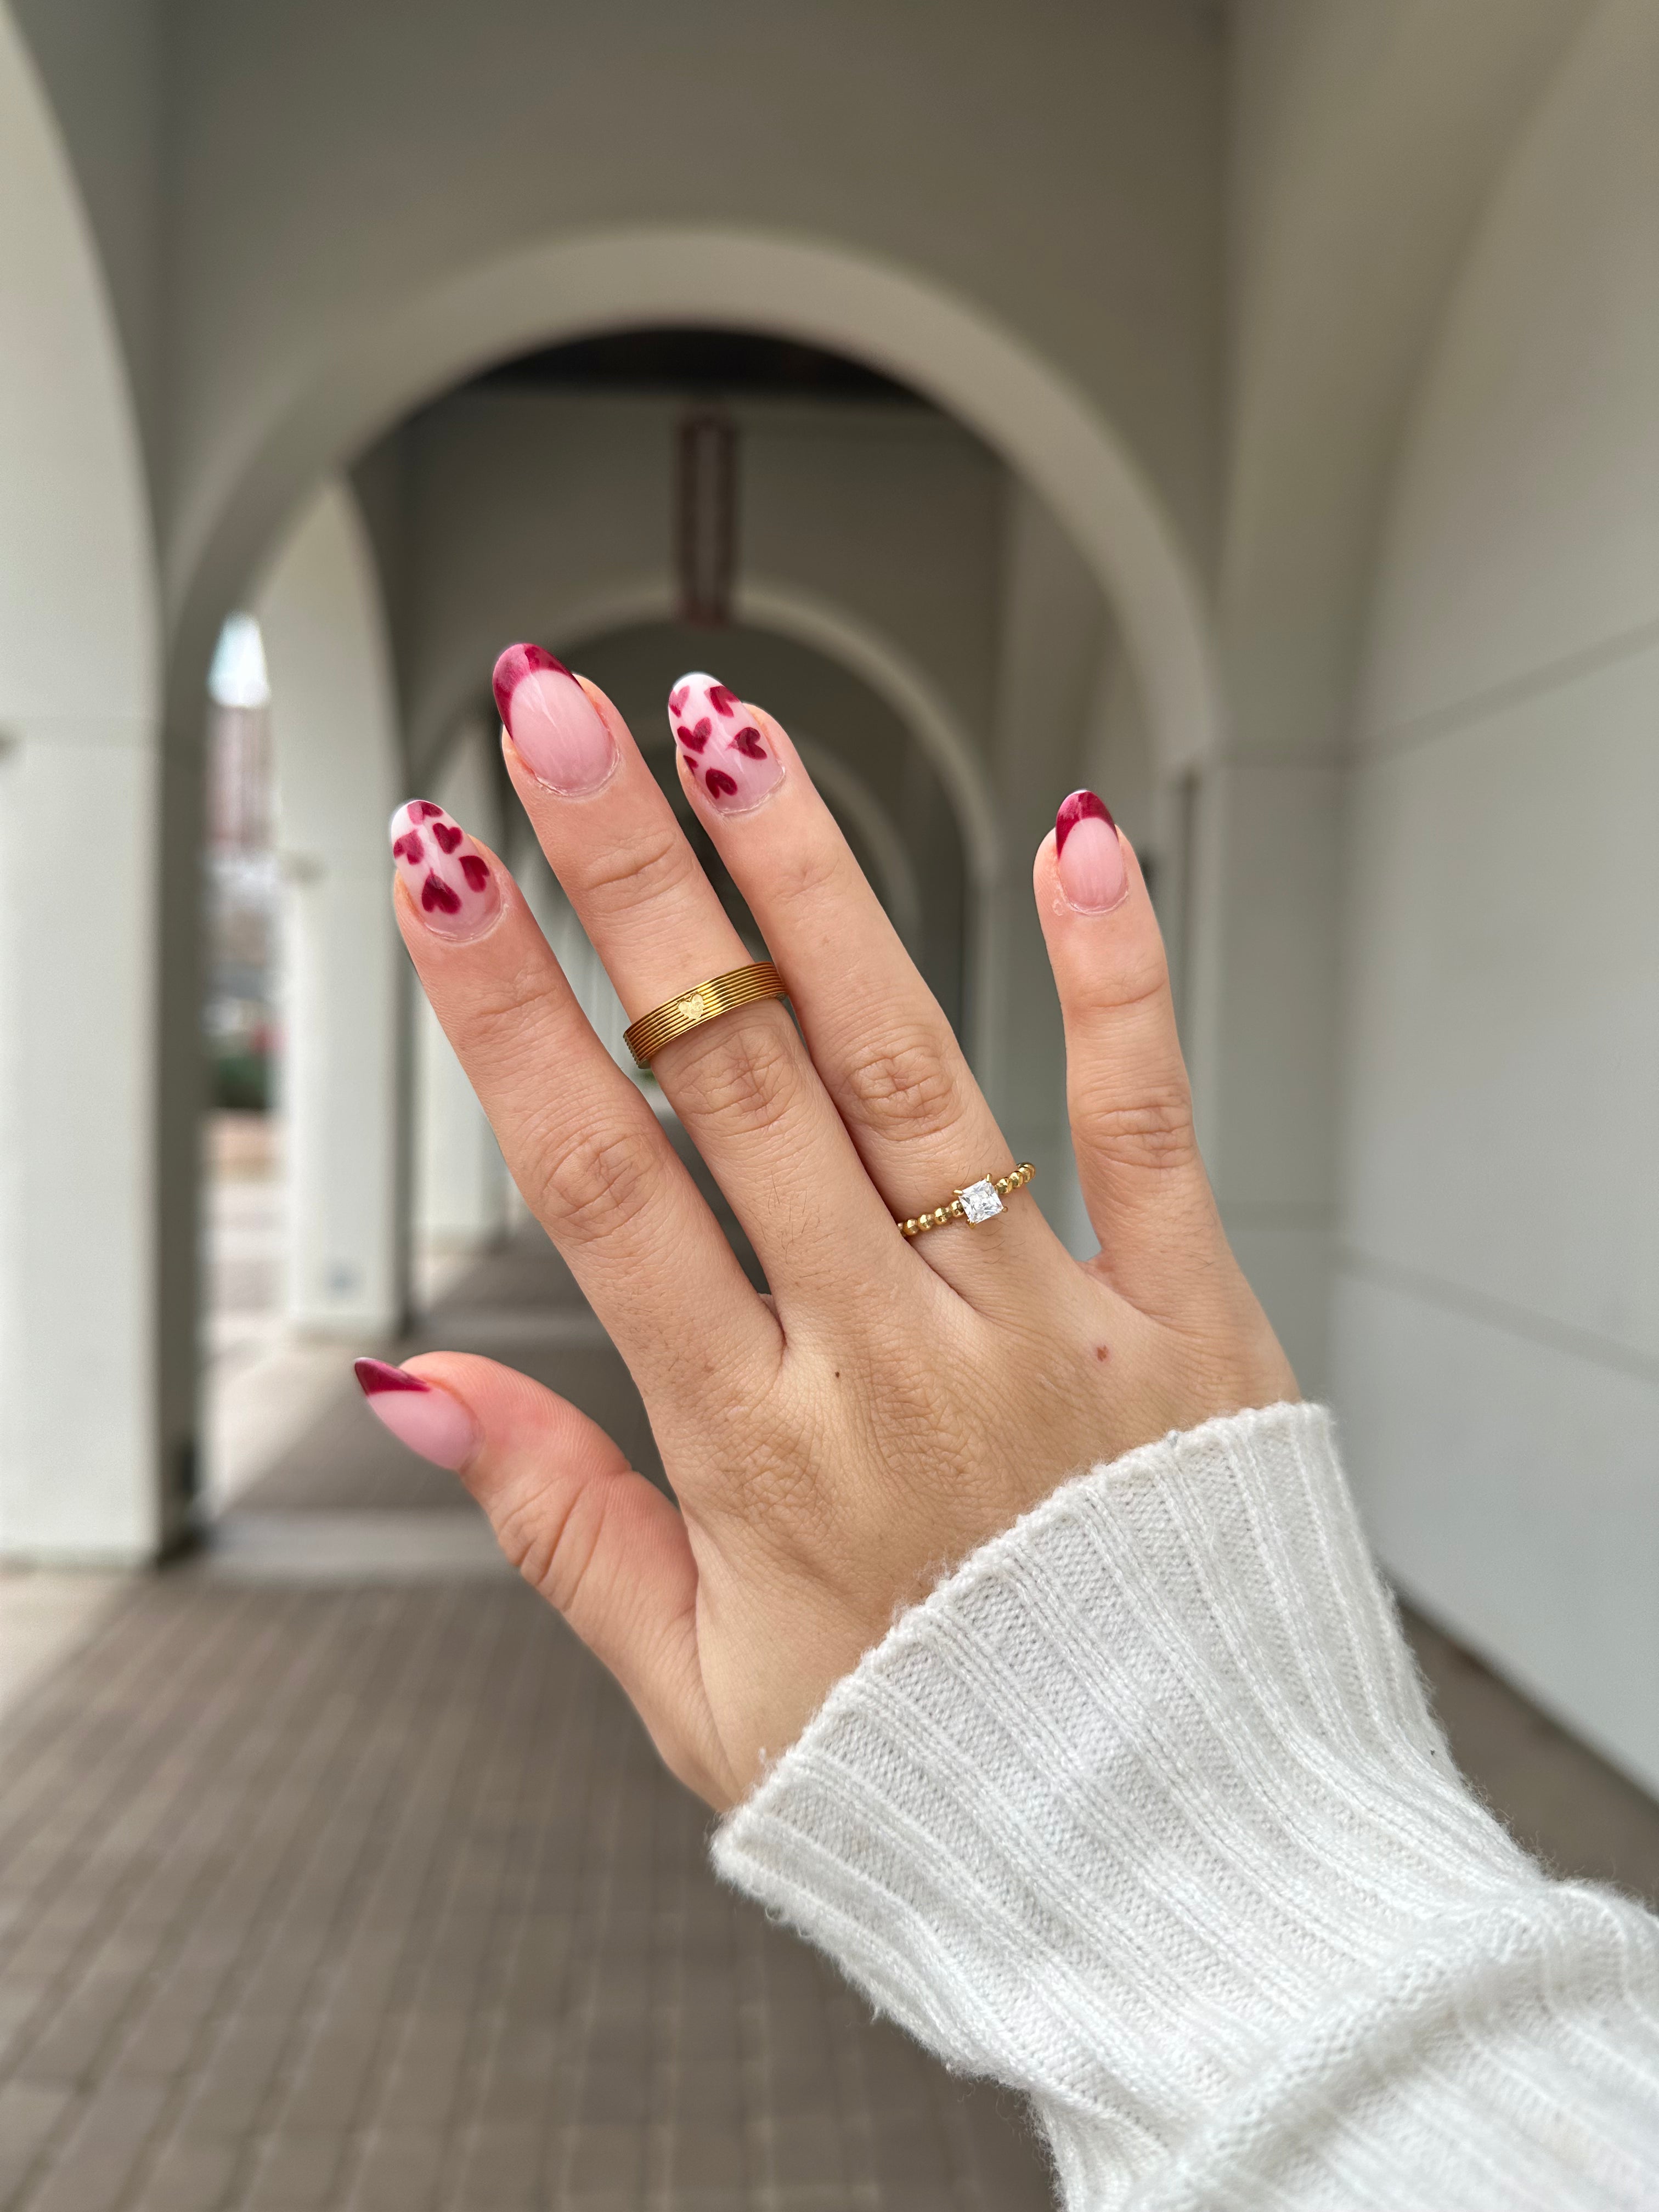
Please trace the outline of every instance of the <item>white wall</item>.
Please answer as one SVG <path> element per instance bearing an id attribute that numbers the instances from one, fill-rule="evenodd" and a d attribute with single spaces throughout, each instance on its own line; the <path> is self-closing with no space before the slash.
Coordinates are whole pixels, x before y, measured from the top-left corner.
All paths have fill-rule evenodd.
<path id="1" fill-rule="evenodd" d="M 155 1155 L 157 636 L 148 505 L 135 423 L 108 301 L 70 173 L 9 10 L 0 5 L 0 1552 L 25 1557 L 129 1559 L 149 1553 L 179 1525 L 188 1495 L 189 1462 L 159 1436 L 155 1360 Z"/>
<path id="2" fill-rule="evenodd" d="M 1225 759 L 1204 764 L 1194 799 L 1183 1017 L 1200 1135 L 1229 1233 L 1310 1393 L 1328 1390 L 1328 1313 L 1335 1206 L 1334 1144 L 1340 766 L 1380 518 L 1405 405 L 1479 208 L 1518 127 L 1584 13 L 1588 0 L 1394 0 L 1374 5 L 1331 5 L 1331 0 L 1250 0 L 1231 10 L 1228 198 L 1230 375 L 1216 617 L 1229 712 Z"/>
<path id="3" fill-rule="evenodd" d="M 1347 972 L 1335 1358 L 1338 1395 L 1365 1509 L 1391 1568 L 1428 1609 L 1651 1784 L 1659 1776 L 1659 15 L 1646 0 L 1609 0 L 1596 10 L 1522 137 L 1480 223 L 1419 391 L 1395 477 L 1352 760 L 1346 880 Z"/>
<path id="4" fill-rule="evenodd" d="M 396 1325 L 404 1307 L 400 1173 L 399 998 L 403 957 L 390 908 L 386 823 L 401 797 L 394 696 L 377 579 L 360 514 L 349 494 L 337 481 L 324 486 L 296 523 L 257 600 L 271 689 L 271 725 L 285 890 L 281 1097 L 287 1138 L 289 1316 L 301 1328 L 375 1340 Z"/>

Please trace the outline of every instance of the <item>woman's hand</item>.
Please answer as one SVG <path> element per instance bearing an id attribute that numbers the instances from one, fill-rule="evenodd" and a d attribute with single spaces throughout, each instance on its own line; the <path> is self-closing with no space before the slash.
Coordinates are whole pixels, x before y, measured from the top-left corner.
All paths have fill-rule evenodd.
<path id="1" fill-rule="evenodd" d="M 732 1205 L 765 1271 L 770 1297 L 755 1292 L 645 1099 L 601 1047 L 506 869 L 418 801 L 395 821 L 398 921 L 425 989 L 486 1109 L 516 1182 L 623 1355 L 643 1395 L 678 1510 L 574 1407 L 493 1361 L 441 1352 L 365 1376 L 375 1409 L 415 1448 L 459 1470 L 511 1558 L 618 1678 L 674 1772 L 718 1808 L 740 1798 L 903 1607 L 1069 1475 L 1176 1428 L 1295 1394 L 1289 1366 L 1227 1247 L 1195 1146 L 1160 936 L 1133 853 L 1091 793 L 1069 799 L 1036 858 L 1035 891 L 1065 1014 L 1071 1123 L 1081 1185 L 1103 1250 L 1086 1266 L 1073 1261 L 1025 1194 L 983 1226 L 957 1222 L 907 1242 L 895 1220 L 948 1202 L 958 1187 L 1016 1165 L 951 1033 L 780 726 L 704 678 L 686 678 L 671 697 L 681 780 L 787 979 L 799 1030 L 775 1001 L 717 1018 L 662 1049 L 653 1072 Z M 544 850 L 633 1018 L 749 957 L 617 711 L 537 648 L 514 647 L 496 669 L 508 768 Z"/>

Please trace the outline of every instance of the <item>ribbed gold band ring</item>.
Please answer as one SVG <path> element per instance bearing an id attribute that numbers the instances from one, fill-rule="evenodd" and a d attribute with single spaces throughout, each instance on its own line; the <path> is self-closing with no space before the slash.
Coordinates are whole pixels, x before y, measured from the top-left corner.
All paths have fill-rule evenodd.
<path id="1" fill-rule="evenodd" d="M 757 1002 L 787 996 L 786 986 L 775 965 L 769 961 L 746 964 L 702 982 L 641 1017 L 626 1029 L 623 1037 L 639 1068 L 647 1070 L 654 1055 L 665 1045 L 717 1016 Z"/>
<path id="2" fill-rule="evenodd" d="M 1035 1164 L 1026 1161 L 1006 1176 L 994 1177 L 988 1174 L 975 1182 L 957 1190 L 951 1204 L 896 1222 L 904 1237 L 910 1238 L 955 1221 L 964 1220 L 977 1226 L 1004 1211 L 1002 1200 L 1030 1184 L 1036 1173 Z"/>

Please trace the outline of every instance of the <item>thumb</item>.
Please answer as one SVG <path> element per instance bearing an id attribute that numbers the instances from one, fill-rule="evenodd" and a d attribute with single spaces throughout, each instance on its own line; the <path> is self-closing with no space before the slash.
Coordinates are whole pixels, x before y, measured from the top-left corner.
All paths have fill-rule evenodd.
<path id="1" fill-rule="evenodd" d="M 726 1771 L 701 1676 L 696 1638 L 697 1572 L 683 1516 L 665 1496 L 629 1465 L 611 1437 L 580 1410 L 530 1378 L 486 1358 L 434 1352 L 397 1367 L 364 1358 L 355 1370 L 370 1409 L 398 1439 L 428 1459 L 453 1470 L 484 1510 L 503 1553 L 614 1675 L 635 1707 L 665 1761 L 681 1780 L 719 1808 L 737 1794 Z"/>

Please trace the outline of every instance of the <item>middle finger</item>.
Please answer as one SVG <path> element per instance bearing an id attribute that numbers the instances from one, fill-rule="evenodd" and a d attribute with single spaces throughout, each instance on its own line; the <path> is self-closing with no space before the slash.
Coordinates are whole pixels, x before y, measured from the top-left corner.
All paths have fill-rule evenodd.
<path id="1" fill-rule="evenodd" d="M 507 765 L 544 853 L 633 1020 L 750 957 L 614 705 L 538 647 L 514 647 L 496 663 L 495 693 L 507 734 Z M 853 1255 L 862 1274 L 890 1250 L 890 1220 L 787 1012 L 777 1002 L 764 1002 L 718 1017 L 661 1048 L 652 1068 L 726 1194 L 781 1304 L 799 1288 L 817 1293 L 848 1280 Z"/>

